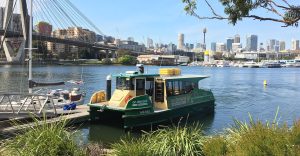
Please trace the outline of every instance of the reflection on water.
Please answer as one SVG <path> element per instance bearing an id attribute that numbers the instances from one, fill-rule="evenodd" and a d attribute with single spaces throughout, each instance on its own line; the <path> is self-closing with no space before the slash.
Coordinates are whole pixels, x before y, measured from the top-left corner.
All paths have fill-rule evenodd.
<path id="1" fill-rule="evenodd" d="M 300 119 L 300 107 L 298 106 L 300 103 L 300 68 L 294 68 L 268 69 L 261 68 L 257 69 L 243 68 L 213 68 L 191 67 L 181 67 L 184 74 L 197 74 L 208 75 L 211 77 L 202 81 L 198 84 L 202 87 L 211 89 L 215 95 L 216 101 L 215 113 L 213 117 L 204 118 L 200 117 L 200 122 L 203 123 L 206 133 L 211 133 L 220 131 L 224 128 L 233 123 L 233 118 L 244 120 L 248 120 L 248 113 L 251 113 L 254 118 L 259 118 L 265 120 L 273 120 L 278 106 L 279 108 L 280 121 L 286 121 L 290 124 L 296 119 Z M 135 70 L 135 66 L 44 66 L 33 68 L 34 79 L 38 81 L 47 82 L 79 80 L 83 77 L 85 83 L 82 89 L 86 91 L 87 95 L 85 100 L 88 101 L 93 92 L 105 89 L 105 79 L 108 74 L 115 74 L 131 70 Z M 26 67 L 18 66 L 0 66 L 0 91 L 15 91 L 13 92 L 27 91 L 27 71 Z M 110 142 L 126 134 L 123 130 L 113 126 L 103 125 L 91 125 L 87 124 L 78 130 L 84 134 L 86 140 Z M 145 71 L 150 73 L 157 72 L 159 67 L 153 66 L 146 66 Z M 268 81 L 268 86 L 264 87 L 263 83 L 264 79 Z"/>

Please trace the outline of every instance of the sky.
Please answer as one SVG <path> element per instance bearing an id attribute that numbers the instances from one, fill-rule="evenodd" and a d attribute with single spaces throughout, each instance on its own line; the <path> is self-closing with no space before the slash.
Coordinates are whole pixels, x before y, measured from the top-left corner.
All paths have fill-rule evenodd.
<path id="1" fill-rule="evenodd" d="M 184 11 L 184 5 L 181 0 L 69 0 L 86 16 L 106 35 L 113 36 L 117 38 L 126 39 L 129 37 L 133 37 L 137 41 L 146 44 L 147 39 L 148 37 L 153 39 L 155 43 L 162 43 L 167 44 L 171 42 L 177 44 L 178 33 L 182 33 L 185 34 L 185 42 L 194 44 L 196 43 L 203 42 L 203 35 L 202 30 L 206 27 L 208 31 L 207 34 L 207 43 L 209 48 L 211 42 L 225 42 L 227 37 L 234 37 L 235 33 L 241 35 L 241 41 L 245 47 L 246 35 L 254 34 L 258 36 L 258 40 L 265 45 L 267 40 L 272 39 L 282 40 L 286 41 L 287 48 L 290 48 L 292 39 L 300 39 L 300 27 L 284 27 L 279 23 L 260 21 L 249 19 L 245 19 L 234 26 L 225 20 L 198 20 L 197 18 L 187 15 Z M 198 0 L 199 4 L 197 13 L 204 15 L 211 15 L 209 8 L 205 5 L 204 5 L 202 0 Z M 209 0 L 217 12 L 222 14 L 224 9 L 222 7 L 219 3 L 219 0 Z M 265 16 L 269 16 L 270 14 L 264 11 L 256 11 L 257 14 Z M 292 3 L 299 3 L 299 0 L 288 0 Z"/>
<path id="2" fill-rule="evenodd" d="M 184 5 L 181 0 L 71 0 L 84 14 L 98 26 L 103 33 L 114 36 L 118 38 L 125 39 L 132 36 L 135 40 L 146 44 L 147 37 L 152 38 L 154 42 L 169 43 L 171 42 L 177 44 L 177 37 L 179 32 L 185 34 L 185 43 L 192 43 L 203 42 L 203 37 L 202 30 L 205 26 L 208 30 L 207 35 L 207 43 L 216 42 L 225 42 L 227 37 L 232 37 L 236 34 L 240 34 L 243 45 L 245 47 L 246 35 L 253 34 L 258 35 L 259 42 L 263 42 L 265 46 L 267 39 L 276 39 L 286 41 L 287 48 L 290 48 L 292 38 L 293 39 L 300 39 L 300 27 L 281 27 L 282 24 L 271 22 L 258 21 L 247 19 L 241 21 L 236 25 L 228 24 L 228 21 L 212 20 L 199 20 L 196 18 L 188 15 L 183 11 Z M 201 4 L 203 6 L 198 6 L 198 13 L 205 15 L 210 15 L 209 8 Z M 211 1 L 217 12 L 223 13 L 223 8 L 218 4 L 218 0 L 211 0 Z M 267 12 L 261 11 L 256 12 L 262 15 L 269 15 Z"/>

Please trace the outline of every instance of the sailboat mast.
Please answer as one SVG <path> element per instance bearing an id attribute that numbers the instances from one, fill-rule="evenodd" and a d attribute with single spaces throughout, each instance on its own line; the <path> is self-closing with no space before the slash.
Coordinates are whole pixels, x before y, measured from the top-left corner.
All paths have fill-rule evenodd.
<path id="1" fill-rule="evenodd" d="M 33 89 L 32 82 L 32 37 L 33 21 L 32 13 L 33 5 L 33 0 L 30 0 L 30 12 L 29 16 L 30 20 L 29 25 L 29 79 L 28 77 L 29 85 L 29 93 L 32 93 L 32 87 Z"/>

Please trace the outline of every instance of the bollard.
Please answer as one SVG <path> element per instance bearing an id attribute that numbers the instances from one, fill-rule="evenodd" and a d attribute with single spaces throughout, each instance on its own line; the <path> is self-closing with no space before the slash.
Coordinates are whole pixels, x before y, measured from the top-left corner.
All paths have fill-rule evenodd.
<path id="1" fill-rule="evenodd" d="M 106 78 L 106 100 L 109 101 L 111 97 L 111 83 L 112 79 L 111 75 L 108 75 Z"/>

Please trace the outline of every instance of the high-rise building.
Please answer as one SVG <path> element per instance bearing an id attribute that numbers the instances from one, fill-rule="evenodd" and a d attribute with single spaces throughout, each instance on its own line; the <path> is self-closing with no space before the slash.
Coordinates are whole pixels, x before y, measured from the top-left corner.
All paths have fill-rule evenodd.
<path id="1" fill-rule="evenodd" d="M 249 51 L 257 51 L 258 45 L 258 36 L 256 35 L 249 35 L 251 36 L 247 36 L 246 39 L 246 50 Z"/>
<path id="2" fill-rule="evenodd" d="M 286 47 L 285 45 L 285 41 L 280 41 L 279 45 L 280 47 L 280 51 L 285 51 Z"/>
<path id="3" fill-rule="evenodd" d="M 147 48 L 154 48 L 153 40 L 151 38 L 147 38 Z"/>
<path id="4" fill-rule="evenodd" d="M 184 50 L 185 49 L 184 42 L 184 34 L 180 33 L 178 35 L 178 49 L 180 50 Z"/>
<path id="5" fill-rule="evenodd" d="M 226 48 L 225 43 L 216 43 L 216 52 L 222 52 L 226 51 Z"/>
<path id="6" fill-rule="evenodd" d="M 294 40 L 293 38 L 292 43 L 291 51 L 292 50 L 299 50 L 299 40 Z"/>
<path id="7" fill-rule="evenodd" d="M 212 42 L 211 45 L 211 51 L 216 52 L 216 42 Z"/>
<path id="8" fill-rule="evenodd" d="M 35 31 L 39 33 L 40 34 L 48 36 L 50 36 L 52 32 L 52 25 L 46 22 L 41 21 L 40 23 L 39 21 L 39 23 L 35 25 Z"/>
<path id="9" fill-rule="evenodd" d="M 234 41 L 234 39 L 232 38 L 227 38 L 226 41 L 226 48 L 228 52 L 232 51 L 232 44 Z"/>
<path id="10" fill-rule="evenodd" d="M 187 43 L 185 45 L 185 50 L 190 50 L 189 47 L 190 49 L 189 45 L 191 44 Z"/>
<path id="11" fill-rule="evenodd" d="M 242 47 L 241 43 L 233 43 L 232 46 L 232 52 L 237 53 L 235 52 L 239 52 Z"/>
<path id="12" fill-rule="evenodd" d="M 275 52 L 273 51 L 275 51 L 276 41 L 275 39 L 271 39 L 269 40 L 267 45 L 270 46 L 266 49 L 269 51 Z"/>
<path id="13" fill-rule="evenodd" d="M 77 40 L 79 40 L 87 42 L 94 43 L 96 40 L 96 33 L 87 29 L 84 29 L 80 27 L 69 27 L 67 30 L 67 38 L 71 38 Z"/>
<path id="14" fill-rule="evenodd" d="M 194 49 L 194 44 L 190 44 L 189 46 L 190 50 Z"/>
<path id="15" fill-rule="evenodd" d="M 169 54 L 173 54 L 176 50 L 176 45 L 172 43 L 170 43 L 167 48 L 167 50 Z"/>
<path id="16" fill-rule="evenodd" d="M 264 45 L 261 41 L 259 48 L 260 53 L 261 52 L 265 51 Z"/>
<path id="17" fill-rule="evenodd" d="M 240 34 L 239 36 L 238 34 L 234 36 L 234 43 L 240 43 Z"/>

